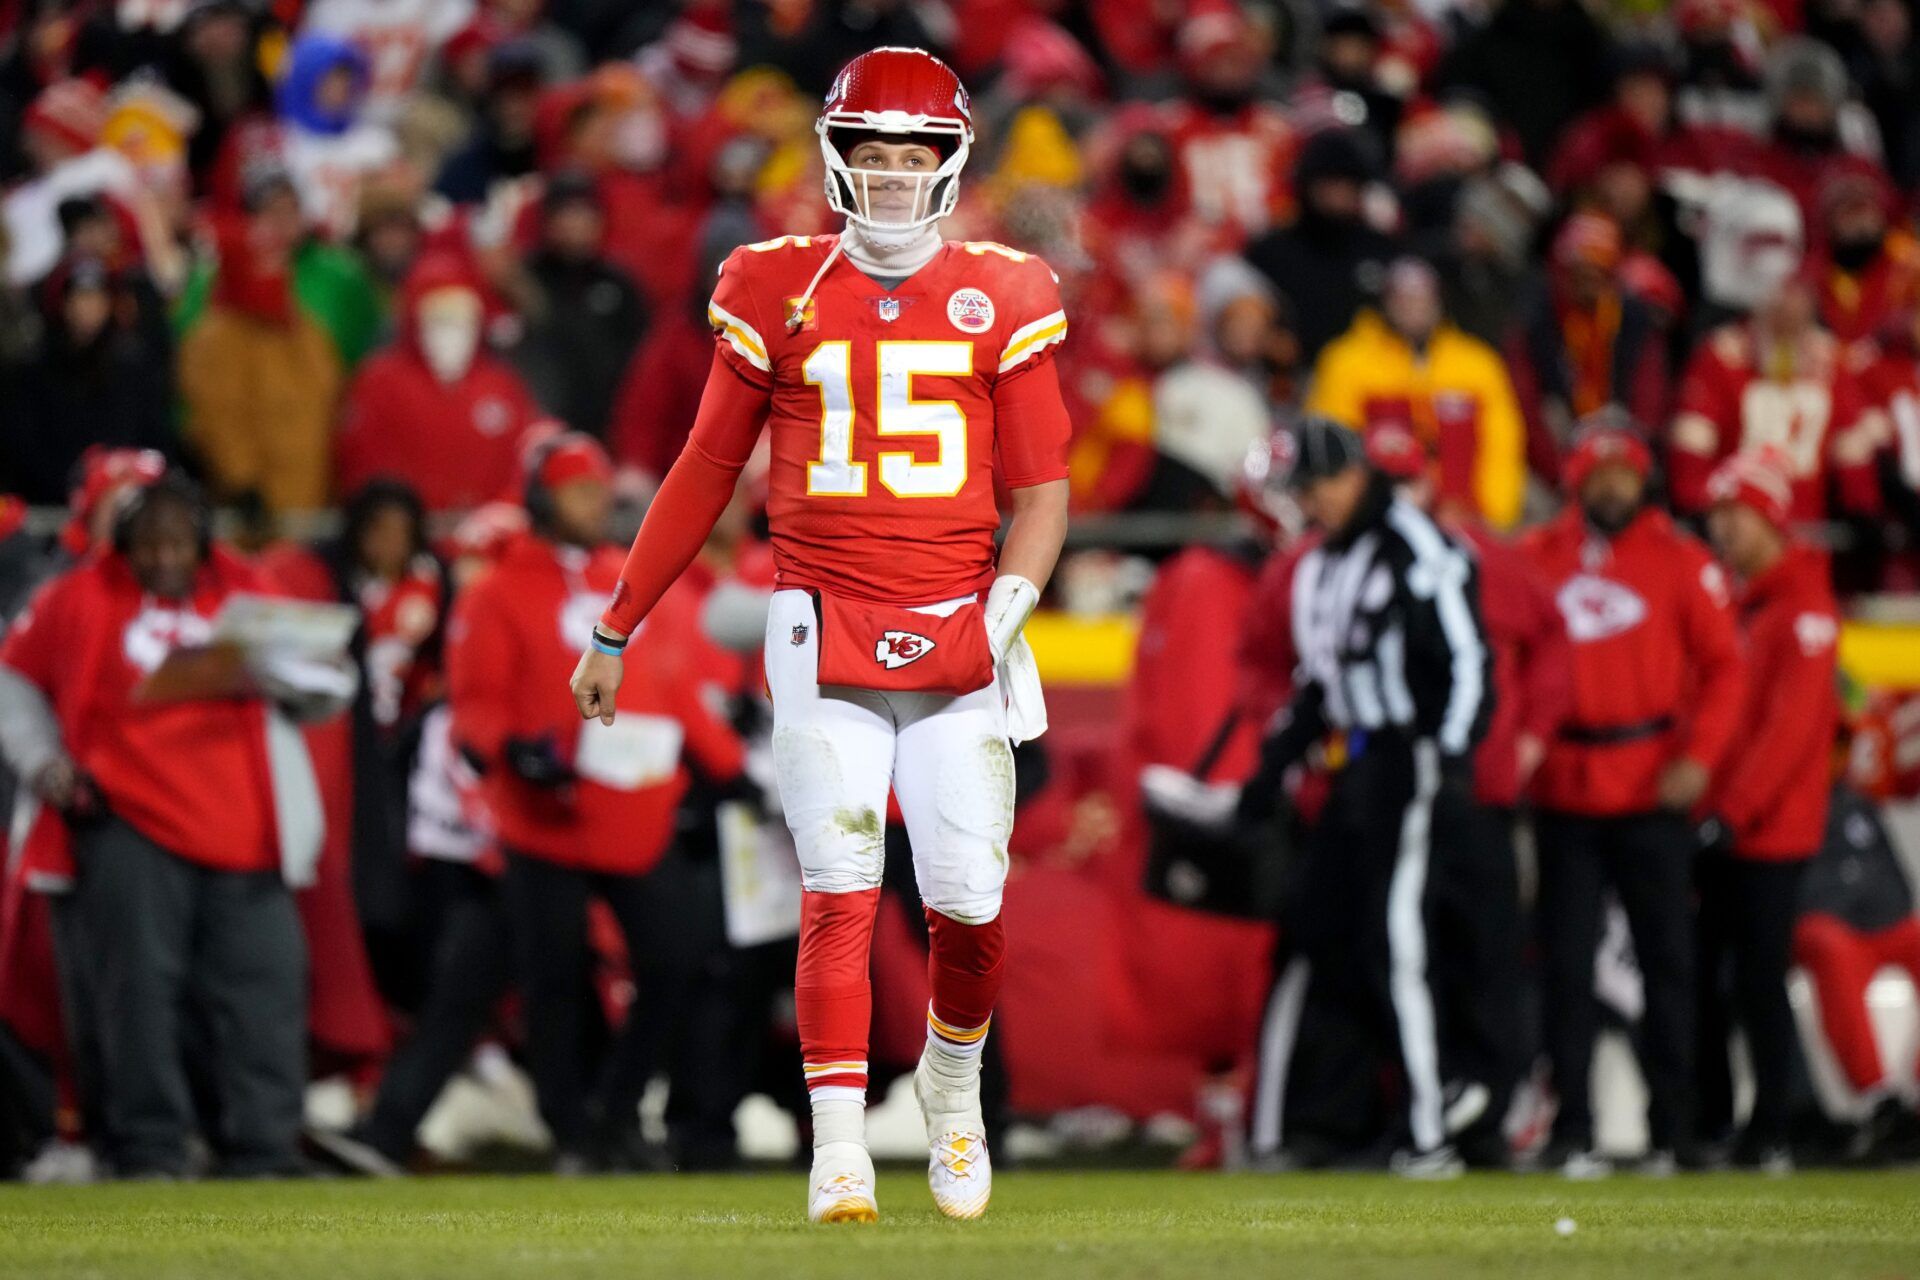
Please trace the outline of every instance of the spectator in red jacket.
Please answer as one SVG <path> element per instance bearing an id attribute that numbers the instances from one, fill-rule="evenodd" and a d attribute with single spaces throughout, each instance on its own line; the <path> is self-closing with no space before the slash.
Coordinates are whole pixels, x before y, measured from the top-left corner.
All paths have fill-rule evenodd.
<path id="1" fill-rule="evenodd" d="M 648 1031 L 690 984 L 666 953 L 673 903 L 653 874 L 674 840 L 676 811 L 689 783 L 687 757 L 709 778 L 727 782 L 742 770 L 742 747 L 730 728 L 707 708 L 673 654 L 642 641 L 619 694 L 617 724 L 581 723 L 567 687 L 581 641 L 618 580 L 624 555 L 605 540 L 611 501 L 610 462 L 592 438 L 565 432 L 538 444 L 526 467 L 533 527 L 460 597 L 449 625 L 449 689 L 455 742 L 481 771 L 484 798 L 507 859 L 503 886 L 526 1013 L 528 1061 L 544 1118 L 555 1139 L 557 1169 L 577 1171 L 637 1155 L 638 1098 L 654 1066 Z M 596 1086 L 582 1047 L 587 995 L 587 902 L 593 896 L 608 904 L 624 936 L 641 1006 L 631 1007 Z"/>
<path id="2" fill-rule="evenodd" d="M 211 1028 L 212 1044 L 197 1046 L 218 1092 L 217 1128 L 205 1135 L 224 1171 L 255 1176 L 296 1172 L 306 1070 L 306 953 L 286 875 L 303 878 L 289 813 L 293 759 L 276 741 L 261 691 L 146 700 L 139 690 L 175 649 L 207 643 L 214 617 L 233 595 L 263 589 L 252 569 L 209 538 L 207 510 L 193 486 L 172 475 L 145 485 L 120 512 L 110 549 L 48 584 L 0 649 L 7 760 L 73 837 L 77 913 L 92 993 L 94 1025 L 68 1032 L 97 1035 L 106 1148 L 121 1176 L 185 1176 L 195 1171 L 188 1139 L 199 1125 L 185 1060 L 194 1028 Z"/>
<path id="3" fill-rule="evenodd" d="M 1698 515 L 1707 509 L 1706 481 L 1720 461 L 1735 452 L 1772 445 L 1783 450 L 1793 484 L 1792 518 L 1798 522 L 1825 519 L 1831 504 L 1858 514 L 1876 514 L 1881 506 L 1873 460 L 1886 435 L 1884 416 L 1867 402 L 1835 336 L 1820 327 L 1813 283 L 1804 272 L 1781 283 L 1745 323 L 1727 325 L 1712 332 L 1695 351 L 1682 384 L 1667 446 L 1673 506 L 1684 515 Z"/>
<path id="4" fill-rule="evenodd" d="M 403 330 L 397 341 L 362 364 L 349 388 L 335 453 L 338 492 L 353 493 L 380 475 L 405 482 L 417 491 L 430 511 L 467 509 L 498 496 L 514 482 L 522 434 L 541 414 L 518 375 L 483 347 L 485 300 L 479 277 L 464 260 L 447 252 L 424 256 L 406 280 L 401 308 Z"/>
<path id="5" fill-rule="evenodd" d="M 1560 1107 L 1544 1161 L 1571 1176 L 1596 1176 L 1610 1168 L 1594 1151 L 1589 1084 L 1597 1011 L 1592 992 L 1603 892 L 1611 884 L 1627 912 L 1647 991 L 1642 1063 L 1650 1091 L 1650 1129 L 1656 1167 L 1692 1156 L 1694 1006 L 1690 868 L 1694 836 L 1687 816 L 1700 801 L 1737 725 L 1742 687 L 1740 656 L 1723 574 L 1702 546 L 1643 500 L 1652 457 L 1644 441 L 1617 417 L 1602 416 L 1581 427 L 1563 473 L 1572 500 L 1559 518 L 1527 536 L 1522 545 L 1553 591 L 1573 646 L 1574 711 L 1549 746 L 1534 782 L 1540 862 L 1538 921 L 1544 962 L 1545 1036 Z"/>
<path id="6" fill-rule="evenodd" d="M 1700 991 L 1699 1051 L 1700 1137 L 1716 1142 L 1731 1136 L 1734 1119 L 1732 1080 L 1726 1050 L 1730 1020 L 1741 1023 L 1752 1062 L 1756 1087 L 1751 1115 L 1732 1152 L 1736 1165 L 1786 1172 L 1793 1166 L 1786 1142 L 1796 1030 L 1785 987 L 1802 867 L 1820 849 L 1828 808 L 1838 711 L 1836 652 L 1839 622 L 1823 554 L 1793 541 L 1786 529 L 1792 489 L 1782 460 L 1765 451 L 1734 455 L 1711 478 L 1708 525 L 1714 547 L 1738 581 L 1737 611 L 1746 643 L 1747 678 L 1739 725 L 1706 797 L 1708 851 L 1698 864 Z"/>

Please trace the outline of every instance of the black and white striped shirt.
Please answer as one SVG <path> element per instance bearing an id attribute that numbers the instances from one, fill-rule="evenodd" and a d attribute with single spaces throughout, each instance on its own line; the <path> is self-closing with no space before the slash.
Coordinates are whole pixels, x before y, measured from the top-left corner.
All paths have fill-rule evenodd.
<path id="1" fill-rule="evenodd" d="M 1471 552 L 1446 534 L 1424 511 L 1392 493 L 1377 479 L 1352 527 L 1302 556 L 1293 581 L 1292 622 L 1299 663 L 1296 692 L 1282 732 L 1284 754 L 1295 759 L 1328 727 L 1345 730 L 1397 730 L 1411 737 L 1433 739 L 1443 756 L 1464 757 L 1483 735 L 1492 707 L 1490 652 L 1480 613 L 1477 568 Z"/>

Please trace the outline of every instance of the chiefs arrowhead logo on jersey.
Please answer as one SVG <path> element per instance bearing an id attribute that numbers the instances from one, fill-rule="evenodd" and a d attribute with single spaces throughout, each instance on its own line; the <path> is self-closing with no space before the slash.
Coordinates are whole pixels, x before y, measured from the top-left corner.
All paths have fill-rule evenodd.
<path id="1" fill-rule="evenodd" d="M 890 670 L 901 668 L 922 658 L 935 647 L 935 642 L 928 637 L 910 632 L 889 629 L 876 643 L 875 661 Z"/>
<path id="2" fill-rule="evenodd" d="M 810 332 L 818 330 L 817 302 L 814 298 L 797 295 L 784 299 L 784 308 L 788 317 L 787 325 L 790 332 Z"/>
<path id="3" fill-rule="evenodd" d="M 149 674 L 156 670 L 175 649 L 200 647 L 212 641 L 213 629 L 210 621 L 189 609 L 148 607 L 129 622 L 123 633 L 123 653 L 129 663 L 139 671 Z"/>
<path id="4" fill-rule="evenodd" d="M 1628 586 L 1599 576 L 1583 574 L 1569 579 L 1558 592 L 1556 602 L 1566 621 L 1569 636 L 1576 642 L 1595 642 L 1626 632 L 1641 622 L 1647 615 L 1646 602 Z"/>

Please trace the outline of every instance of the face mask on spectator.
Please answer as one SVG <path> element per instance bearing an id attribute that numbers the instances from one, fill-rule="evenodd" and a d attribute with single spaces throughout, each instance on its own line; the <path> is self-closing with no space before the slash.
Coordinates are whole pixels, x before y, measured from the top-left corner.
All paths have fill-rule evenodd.
<path id="1" fill-rule="evenodd" d="M 1150 160 L 1131 157 L 1122 163 L 1119 176 L 1122 187 L 1132 199 L 1141 203 L 1154 203 L 1160 200 L 1170 188 L 1172 176 L 1170 168 L 1157 157 Z"/>
<path id="2" fill-rule="evenodd" d="M 619 119 L 613 131 L 612 150 L 616 162 L 625 169 L 644 172 L 658 168 L 665 158 L 668 144 L 665 122 L 660 112 L 649 110 L 635 110 L 626 113 Z"/>
<path id="3" fill-rule="evenodd" d="M 421 300 L 418 318 L 419 340 L 423 356 L 436 377 L 443 383 L 452 383 L 463 377 L 473 362 L 480 336 L 481 310 L 479 299 L 468 289 L 448 288 L 434 291 Z"/>
<path id="4" fill-rule="evenodd" d="M 1830 242 L 1830 253 L 1835 264 L 1846 272 L 1856 272 L 1867 266 L 1881 250 L 1883 239 L 1882 235 L 1869 233 L 1842 238 L 1836 238 Z"/>

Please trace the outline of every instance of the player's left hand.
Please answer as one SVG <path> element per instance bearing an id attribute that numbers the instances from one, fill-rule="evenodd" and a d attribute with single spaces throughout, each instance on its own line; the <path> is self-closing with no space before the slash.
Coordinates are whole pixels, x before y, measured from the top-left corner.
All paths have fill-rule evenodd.
<path id="1" fill-rule="evenodd" d="M 577 707 L 584 720 L 597 718 L 610 727 L 615 721 L 615 697 L 624 677 L 622 658 L 589 648 L 582 654 L 569 684 Z"/>

